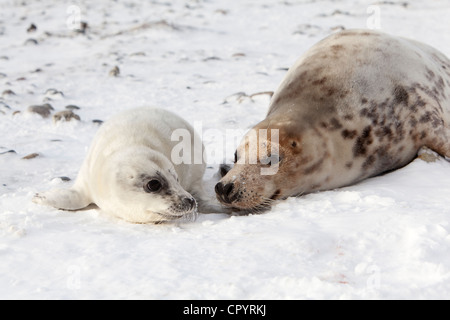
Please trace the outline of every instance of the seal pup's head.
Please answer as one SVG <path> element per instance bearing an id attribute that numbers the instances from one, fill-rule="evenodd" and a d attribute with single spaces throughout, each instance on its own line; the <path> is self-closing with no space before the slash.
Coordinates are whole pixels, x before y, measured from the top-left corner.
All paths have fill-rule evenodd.
<path id="1" fill-rule="evenodd" d="M 100 185 L 96 188 L 103 194 L 98 197 L 100 202 L 95 203 L 102 209 L 130 222 L 139 223 L 156 223 L 179 219 L 195 220 L 197 213 L 197 204 L 195 199 L 182 187 L 173 164 L 162 154 L 149 148 L 133 147 L 124 150 L 109 158 L 102 170 L 102 174 L 98 176 Z"/>

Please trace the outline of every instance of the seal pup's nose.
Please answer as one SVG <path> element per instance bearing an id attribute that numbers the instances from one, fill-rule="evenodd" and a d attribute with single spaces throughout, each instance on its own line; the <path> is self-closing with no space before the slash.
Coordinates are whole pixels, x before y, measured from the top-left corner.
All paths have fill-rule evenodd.
<path id="1" fill-rule="evenodd" d="M 196 205 L 196 202 L 194 198 L 187 197 L 182 200 L 182 204 L 186 211 L 189 211 L 194 209 Z"/>

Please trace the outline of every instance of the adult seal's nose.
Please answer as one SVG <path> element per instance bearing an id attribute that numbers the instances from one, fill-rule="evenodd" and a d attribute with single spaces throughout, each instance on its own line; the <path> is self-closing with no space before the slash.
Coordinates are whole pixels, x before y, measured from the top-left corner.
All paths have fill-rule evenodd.
<path id="1" fill-rule="evenodd" d="M 230 198 L 230 196 L 233 190 L 234 186 L 234 184 L 233 183 L 229 183 L 224 185 L 222 182 L 218 182 L 215 187 L 215 191 L 219 198 L 221 200 L 225 203 L 230 203 L 232 202 Z"/>
<path id="2" fill-rule="evenodd" d="M 217 195 L 221 195 L 223 191 L 223 186 L 222 182 L 218 182 L 215 186 L 215 191 Z"/>

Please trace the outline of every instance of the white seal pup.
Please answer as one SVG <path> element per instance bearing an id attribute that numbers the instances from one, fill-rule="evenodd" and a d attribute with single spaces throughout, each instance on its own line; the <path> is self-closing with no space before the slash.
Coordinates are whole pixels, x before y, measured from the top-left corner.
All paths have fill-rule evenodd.
<path id="1" fill-rule="evenodd" d="M 362 180 L 403 166 L 412 161 L 421 147 L 428 147 L 443 156 L 450 157 L 450 61 L 446 56 L 430 46 L 414 41 L 371 30 L 348 30 L 331 35 L 313 46 L 290 68 L 278 89 L 272 97 L 266 118 L 254 127 L 237 149 L 236 156 L 237 163 L 216 185 L 215 189 L 218 200 L 227 206 L 239 209 L 256 210 L 270 206 L 274 200 L 350 185 Z M 253 133 L 260 130 L 267 130 L 267 138 Z M 249 163 L 248 157 L 257 154 L 256 164 Z M 262 169 L 272 168 L 274 174 L 261 174 Z M 269 139 L 274 131 L 278 141 Z"/>
<path id="2" fill-rule="evenodd" d="M 195 219 L 197 206 L 200 212 L 219 208 L 211 204 L 203 188 L 202 179 L 205 169 L 206 163 L 195 164 L 193 160 L 194 148 L 200 148 L 203 155 L 203 144 L 194 144 L 194 139 L 200 139 L 189 124 L 177 115 L 162 109 L 145 107 L 125 111 L 114 116 L 103 124 L 96 134 L 74 184 L 70 189 L 59 189 L 37 194 L 32 200 L 37 203 L 48 205 L 61 209 L 72 210 L 82 209 L 93 203 L 105 212 L 133 223 L 154 223 L 182 218 Z M 170 139 L 173 131 L 178 129 L 187 130 L 193 139 L 190 140 L 192 153 L 191 163 L 174 164 L 171 159 L 173 147 L 179 142 Z"/>

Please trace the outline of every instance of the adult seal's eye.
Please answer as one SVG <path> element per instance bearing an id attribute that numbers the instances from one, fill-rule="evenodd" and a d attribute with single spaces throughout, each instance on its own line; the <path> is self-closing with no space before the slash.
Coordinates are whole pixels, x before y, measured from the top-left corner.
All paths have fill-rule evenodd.
<path id="1" fill-rule="evenodd" d="M 161 182 L 160 181 L 156 179 L 153 179 L 148 182 L 148 183 L 144 185 L 144 190 L 149 193 L 159 192 L 161 190 L 162 186 Z"/>

